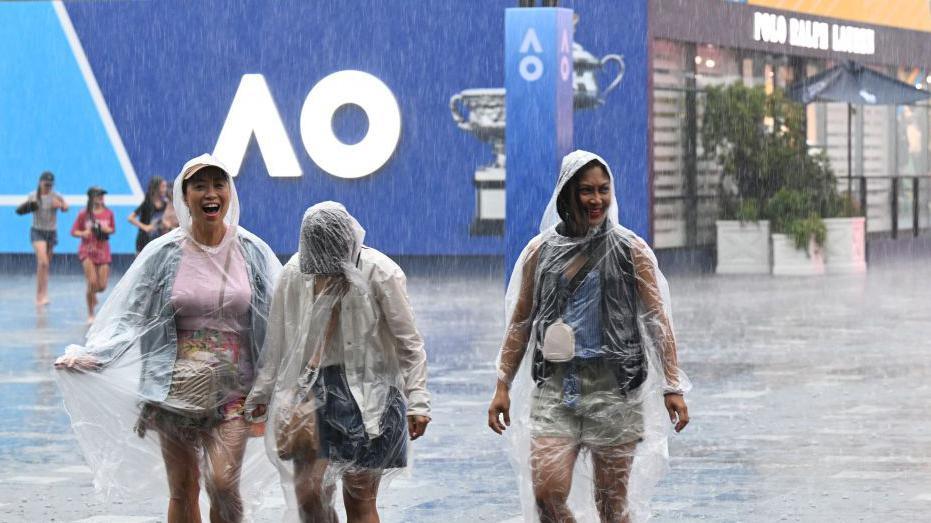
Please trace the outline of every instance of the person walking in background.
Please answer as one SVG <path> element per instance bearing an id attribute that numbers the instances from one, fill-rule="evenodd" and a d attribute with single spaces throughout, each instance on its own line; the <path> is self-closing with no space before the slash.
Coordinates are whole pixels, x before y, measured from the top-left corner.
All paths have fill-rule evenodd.
<path id="1" fill-rule="evenodd" d="M 488 426 L 499 435 L 511 425 L 512 395 L 517 405 L 514 440 L 520 476 L 532 486 L 533 499 L 523 499 L 526 519 L 540 518 L 541 523 L 575 521 L 570 505 L 570 491 L 583 520 L 598 519 L 605 523 L 630 522 L 632 508 L 648 515 L 647 499 L 628 499 L 631 476 L 642 486 L 656 482 L 668 459 L 665 449 L 668 426 L 658 420 L 669 418 L 678 433 L 690 421 L 683 395 L 689 385 L 677 362 L 676 342 L 671 321 L 668 287 L 649 245 L 619 223 L 614 178 L 602 157 L 578 150 L 564 157 L 557 185 L 541 222 L 540 233 L 524 249 L 513 272 L 507 291 L 508 325 L 497 363 L 498 376 L 496 391 L 488 411 Z"/>
<path id="2" fill-rule="evenodd" d="M 53 191 L 54 179 L 53 173 L 46 171 L 40 175 L 37 191 L 29 194 L 26 201 L 17 208 L 17 214 L 33 213 L 33 220 L 30 232 L 30 239 L 36 258 L 36 306 L 43 306 L 49 304 L 48 290 L 49 270 L 54 248 L 57 243 L 57 214 L 59 210 L 65 212 L 69 209 L 64 198 L 58 193 Z"/>
<path id="3" fill-rule="evenodd" d="M 106 289 L 110 270 L 111 252 L 109 241 L 109 236 L 115 232 L 115 221 L 113 212 L 105 206 L 104 195 L 108 192 L 96 185 L 87 190 L 87 206 L 77 216 L 71 230 L 71 235 L 81 240 L 78 252 L 78 256 L 83 268 L 87 283 L 86 292 L 86 300 L 88 312 L 88 324 L 93 323 L 96 306 L 98 302 L 97 295 Z"/>
<path id="4" fill-rule="evenodd" d="M 179 227 L 179 223 L 178 216 L 174 207 L 173 196 L 169 193 L 164 213 L 161 220 L 161 234 L 165 234 Z"/>
<path id="5" fill-rule="evenodd" d="M 143 202 L 130 214 L 127 221 L 139 229 L 136 237 L 135 248 L 137 255 L 152 240 L 163 234 L 168 230 L 163 223 L 163 217 L 167 209 L 169 202 L 167 181 L 159 176 L 154 176 L 149 182 Z"/>

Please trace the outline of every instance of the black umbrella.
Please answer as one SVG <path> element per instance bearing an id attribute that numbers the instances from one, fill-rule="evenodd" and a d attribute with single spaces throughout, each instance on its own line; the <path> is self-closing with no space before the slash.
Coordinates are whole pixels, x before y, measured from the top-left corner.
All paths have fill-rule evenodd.
<path id="1" fill-rule="evenodd" d="M 815 102 L 846 102 L 848 106 L 848 120 L 847 124 L 848 140 L 848 194 L 851 190 L 852 164 L 851 132 L 852 105 L 906 105 L 930 98 L 931 93 L 918 89 L 911 85 L 876 72 L 852 61 L 847 61 L 797 83 L 787 88 L 786 93 L 789 98 L 804 104 Z"/>

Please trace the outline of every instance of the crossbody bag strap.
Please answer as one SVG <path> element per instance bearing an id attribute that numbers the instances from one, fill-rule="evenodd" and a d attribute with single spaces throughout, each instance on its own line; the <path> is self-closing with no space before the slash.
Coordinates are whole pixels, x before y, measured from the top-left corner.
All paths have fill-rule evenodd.
<path id="1" fill-rule="evenodd" d="M 560 301 L 558 308 L 560 317 L 564 316 L 569 299 L 572 295 L 581 285 L 584 280 L 594 267 L 599 260 L 602 254 L 602 247 L 605 239 L 601 239 L 589 249 L 588 258 L 584 264 L 575 274 L 560 294 Z"/>

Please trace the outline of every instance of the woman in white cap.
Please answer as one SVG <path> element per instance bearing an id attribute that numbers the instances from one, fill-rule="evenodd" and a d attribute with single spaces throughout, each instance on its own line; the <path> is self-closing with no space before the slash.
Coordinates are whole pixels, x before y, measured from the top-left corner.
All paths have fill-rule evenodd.
<path id="1" fill-rule="evenodd" d="M 378 522 L 376 496 L 386 474 L 407 467 L 407 442 L 423 435 L 430 420 L 430 396 L 426 389 L 426 356 L 406 291 L 406 279 L 402 269 L 384 254 L 363 245 L 364 230 L 340 203 L 322 202 L 305 211 L 300 233 L 300 249 L 284 267 L 272 301 L 265 346 L 258 377 L 246 405 L 247 412 L 259 418 L 269 412 L 267 443 L 285 484 L 291 486 L 297 500 L 288 499 L 303 522 L 336 523 L 333 492 L 339 480 L 349 522 Z"/>
<path id="2" fill-rule="evenodd" d="M 96 186 L 91 186 L 87 192 L 87 206 L 77 216 L 71 228 L 71 235 L 80 239 L 78 254 L 86 279 L 86 301 L 88 313 L 88 324 L 93 323 L 95 310 L 98 302 L 97 295 L 106 289 L 112 260 L 109 238 L 115 231 L 115 224 L 114 213 L 104 204 L 104 196 L 108 191 Z"/>
<path id="3" fill-rule="evenodd" d="M 517 449 L 514 456 L 522 482 L 525 519 L 552 522 L 598 519 L 603 522 L 626 522 L 635 514 L 646 520 L 649 489 L 665 468 L 668 424 L 661 421 L 668 417 L 678 433 L 690 421 L 683 395 L 688 385 L 684 374 L 678 369 L 668 289 L 651 250 L 643 240 L 619 224 L 613 177 L 607 163 L 595 154 L 577 150 L 564 157 L 559 179 L 542 221 L 539 234 L 526 246 L 512 274 L 507 293 L 508 326 L 498 360 L 498 384 L 487 415 L 490 428 L 501 435 L 516 420 L 512 440 Z"/>
<path id="4" fill-rule="evenodd" d="M 168 518 L 170 522 L 200 521 L 199 480 L 203 476 L 210 503 L 210 521 L 236 522 L 243 518 L 243 499 L 240 493 L 240 478 L 250 426 L 244 418 L 244 399 L 252 386 L 265 332 L 269 299 L 281 264 L 262 240 L 238 226 L 239 202 L 233 183 L 224 166 L 209 154 L 189 160 L 175 181 L 174 192 L 181 227 L 148 243 L 113 291 L 90 330 L 84 347 L 71 346 L 55 365 L 72 370 L 98 370 L 94 373 L 59 373 L 66 403 L 89 463 L 96 466 L 98 483 L 117 484 L 124 465 L 127 473 L 137 472 L 132 488 L 145 483 L 145 469 L 128 457 L 142 447 L 149 456 L 154 450 L 138 441 L 134 444 L 125 437 L 132 429 L 147 442 L 146 434 L 154 431 L 167 474 L 169 495 Z M 131 424 L 119 398 L 128 394 L 127 376 L 135 376 L 132 393 L 141 408 L 134 408 L 135 424 Z M 107 398 L 103 404 L 87 398 L 95 392 Z M 100 424 L 116 424 L 109 432 L 101 429 Z M 96 425 L 92 431 L 86 427 L 88 420 Z M 139 374 L 127 374 L 126 369 L 135 369 Z"/>

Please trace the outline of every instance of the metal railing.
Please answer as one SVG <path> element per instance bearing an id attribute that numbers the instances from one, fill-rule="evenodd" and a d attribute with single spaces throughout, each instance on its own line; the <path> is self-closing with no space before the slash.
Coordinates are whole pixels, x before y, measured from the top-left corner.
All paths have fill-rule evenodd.
<path id="1" fill-rule="evenodd" d="M 931 174 L 917 175 L 900 175 L 854 176 L 849 180 L 845 177 L 837 177 L 837 189 L 840 194 L 846 193 L 849 185 L 852 199 L 859 205 L 860 214 L 866 217 L 866 230 L 869 238 L 890 237 L 894 239 L 931 235 Z M 714 244 L 714 223 L 717 218 L 717 195 L 706 190 L 692 196 L 677 194 L 656 195 L 653 202 L 656 235 L 661 248 L 710 246 Z"/>
<path id="2" fill-rule="evenodd" d="M 912 236 L 916 237 L 931 229 L 931 173 L 922 175 L 902 175 L 856 176 L 850 177 L 854 188 L 852 196 L 859 202 L 860 210 L 867 219 L 867 232 L 881 234 L 887 233 L 895 240 L 901 233 L 910 231 Z M 838 178 L 839 190 L 846 192 L 849 183 L 847 178 Z"/>

